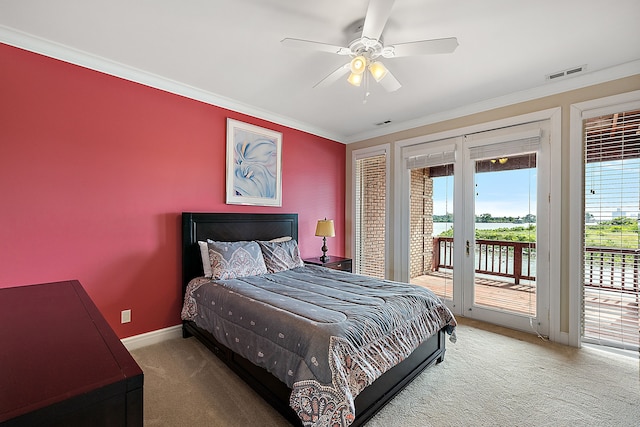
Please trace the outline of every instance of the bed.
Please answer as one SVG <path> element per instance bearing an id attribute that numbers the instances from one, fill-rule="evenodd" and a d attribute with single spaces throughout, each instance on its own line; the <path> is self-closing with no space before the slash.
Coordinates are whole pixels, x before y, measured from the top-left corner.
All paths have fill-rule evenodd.
<path id="1" fill-rule="evenodd" d="M 373 282 L 371 278 L 315 266 L 300 266 L 279 272 L 219 281 L 203 278 L 204 274 L 200 242 L 209 240 L 216 242 L 265 242 L 288 235 L 296 243 L 298 236 L 298 214 L 186 213 L 182 213 L 182 278 L 185 301 L 183 308 L 183 337 L 195 336 L 290 422 L 294 425 L 317 426 L 361 426 L 429 365 L 443 362 L 447 333 L 455 337 L 455 320 L 444 305 L 439 305 L 428 315 L 415 315 L 420 319 L 441 316 L 439 326 L 420 339 L 418 333 L 426 334 L 427 325 L 433 329 L 433 322 L 424 321 L 407 333 L 393 338 L 394 345 L 407 347 L 412 342 L 418 343 L 401 357 L 389 356 L 386 360 L 366 361 L 346 339 L 334 336 L 335 325 L 344 323 L 347 335 L 366 343 L 366 352 L 372 353 L 378 344 L 371 334 L 369 324 L 388 322 L 383 312 L 390 303 L 376 305 L 383 298 L 369 288 L 382 287 L 380 292 L 387 292 L 388 281 Z M 273 306 L 267 316 L 271 330 L 286 331 L 269 338 L 274 342 L 280 339 L 304 345 L 306 353 L 324 345 L 323 335 L 329 334 L 331 351 L 321 357 L 295 354 L 297 349 L 284 350 L 283 360 L 265 357 L 256 361 L 252 355 L 255 347 L 286 347 L 278 343 L 264 342 L 264 338 L 239 336 L 256 325 L 253 319 L 266 306 Z M 378 313 L 376 321 L 360 320 L 350 323 L 341 321 L 343 315 L 338 307 L 348 303 L 334 297 L 342 293 L 364 307 L 369 303 L 381 308 L 369 311 Z M 313 304 L 313 315 L 299 310 L 319 294 L 322 300 L 333 299 L 328 310 Z M 413 292 L 407 285 L 397 284 L 394 293 Z M 308 343 L 302 342 L 301 331 L 315 338 Z M 303 318 L 304 326 L 294 326 L 291 318 Z M 315 296 L 297 294 L 312 288 Z M 275 294 L 283 286 L 288 290 L 284 296 Z M 266 292 L 269 299 L 266 304 L 258 295 Z M 200 307 L 201 314 L 189 313 L 195 306 Z M 225 317 L 232 316 L 232 310 L 236 316 L 231 324 Z M 290 357 L 303 359 L 293 366 Z M 195 294 L 207 302 L 194 302 Z M 246 314 L 250 304 L 256 313 Z M 310 329 L 311 325 L 319 325 L 318 331 Z M 331 291 L 321 290 L 326 284 Z M 225 324 L 231 329 L 222 332 Z M 331 383 L 340 383 L 334 390 Z M 337 366 L 348 362 L 349 367 Z M 213 314 L 205 313 L 206 306 Z M 317 374 L 320 379 L 308 376 Z M 214 315 L 219 308 L 221 315 Z"/>

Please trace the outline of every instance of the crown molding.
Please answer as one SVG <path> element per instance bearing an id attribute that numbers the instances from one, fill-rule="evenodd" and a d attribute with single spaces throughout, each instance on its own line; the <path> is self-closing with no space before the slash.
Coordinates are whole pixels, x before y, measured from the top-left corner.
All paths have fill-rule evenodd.
<path id="1" fill-rule="evenodd" d="M 338 142 L 342 142 L 343 136 L 282 116 L 209 92 L 120 63 L 14 29 L 0 24 L 0 42 L 22 49 L 89 69 L 175 94 L 257 118 L 302 131 Z"/>
<path id="2" fill-rule="evenodd" d="M 350 135 L 342 135 L 260 109 L 214 93 L 209 92 L 123 64 L 5 26 L 0 25 L 0 42 L 19 48 L 110 75 L 240 113 L 258 118 L 345 144 L 361 141 L 461 117 L 589 86 L 633 75 L 640 74 L 640 60 L 634 61 L 605 69 L 581 74 L 542 85 L 534 88 L 482 101 L 457 108 L 424 116 L 416 119 L 392 124 L 379 129 Z"/>

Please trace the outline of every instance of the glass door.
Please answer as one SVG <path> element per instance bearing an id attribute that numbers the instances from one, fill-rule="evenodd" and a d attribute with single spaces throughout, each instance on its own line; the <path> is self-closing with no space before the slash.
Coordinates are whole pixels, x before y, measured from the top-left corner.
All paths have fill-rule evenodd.
<path id="1" fill-rule="evenodd" d="M 543 335 L 548 335 L 548 303 L 543 303 L 548 294 L 548 273 L 540 275 L 541 262 L 546 265 L 542 254 L 547 253 L 548 244 L 544 234 L 548 232 L 548 174 L 542 173 L 540 157 L 547 153 L 542 142 L 543 131 L 539 123 L 477 134 L 466 138 L 465 157 L 465 206 L 464 258 L 465 262 L 464 315 L 519 329 L 532 329 Z"/>
<path id="2" fill-rule="evenodd" d="M 444 299 L 453 300 L 454 238 L 453 234 L 454 208 L 453 200 L 454 186 L 454 164 L 447 164 L 411 170 L 410 253 L 410 283 L 426 287 L 432 290 L 435 294 Z"/>
<path id="3" fill-rule="evenodd" d="M 537 177 L 536 152 L 495 159 L 475 160 L 475 182 L 474 263 L 474 302 L 478 305 L 536 317 L 536 243 L 537 239 L 536 192 Z"/>
<path id="4" fill-rule="evenodd" d="M 426 287 L 444 300 L 452 303 L 454 296 L 454 235 L 454 189 L 455 147 L 450 140 L 431 144 L 428 148 L 420 147 L 415 150 L 408 149 L 405 153 L 407 170 L 409 174 L 410 199 L 409 238 L 409 283 Z"/>

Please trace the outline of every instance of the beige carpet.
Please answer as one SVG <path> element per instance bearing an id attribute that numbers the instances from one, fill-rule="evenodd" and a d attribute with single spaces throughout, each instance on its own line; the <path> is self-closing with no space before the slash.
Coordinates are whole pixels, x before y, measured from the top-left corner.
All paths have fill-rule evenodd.
<path id="1" fill-rule="evenodd" d="M 447 351 L 444 363 L 427 369 L 368 423 L 366 427 L 523 426 L 640 426 L 640 367 L 638 359 L 589 348 L 576 349 L 542 341 L 534 336 L 459 318 L 458 343 L 447 342 Z M 135 350 L 132 354 L 144 371 L 145 426 L 288 426 L 287 422 L 230 371 L 211 353 L 194 338 L 173 340 Z"/>

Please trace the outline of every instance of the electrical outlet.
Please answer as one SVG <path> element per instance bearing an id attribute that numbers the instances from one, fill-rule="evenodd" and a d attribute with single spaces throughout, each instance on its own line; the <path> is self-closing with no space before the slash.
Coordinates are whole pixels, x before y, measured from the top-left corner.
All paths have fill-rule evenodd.
<path id="1" fill-rule="evenodd" d="M 122 324 L 131 322 L 131 311 L 132 310 L 129 309 L 121 311 L 121 322 Z"/>

